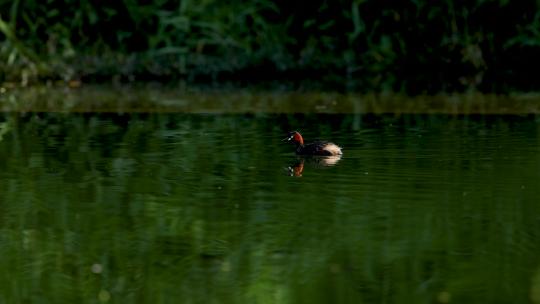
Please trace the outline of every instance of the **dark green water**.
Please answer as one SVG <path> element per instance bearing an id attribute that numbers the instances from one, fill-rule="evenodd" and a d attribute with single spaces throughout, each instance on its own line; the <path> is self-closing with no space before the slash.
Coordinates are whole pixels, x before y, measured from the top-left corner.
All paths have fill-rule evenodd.
<path id="1" fill-rule="evenodd" d="M 524 303 L 540 301 L 540 118 L 536 116 L 361 115 L 197 114 L 133 114 L 3 113 L 0 117 L 0 303 L 463 303 Z M 332 166 L 324 166 L 324 161 L 298 159 L 281 139 L 290 129 L 300 129 L 307 139 L 327 138 L 344 147 L 344 156 Z"/>

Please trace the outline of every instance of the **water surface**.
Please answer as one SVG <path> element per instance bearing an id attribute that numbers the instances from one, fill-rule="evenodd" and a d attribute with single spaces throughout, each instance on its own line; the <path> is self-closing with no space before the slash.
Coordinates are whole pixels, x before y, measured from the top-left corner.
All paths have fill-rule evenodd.
<path id="1" fill-rule="evenodd" d="M 0 301 L 8 303 L 36 302 L 197 303 L 504 303 L 540 302 L 540 204 L 540 117 L 533 115 L 319 114 L 119 113 L 17 112 L 4 112 L 0 117 L 0 227 Z M 291 147 L 279 140 L 291 129 L 300 129 L 307 141 L 317 138 L 330 139 L 344 148 L 344 156 L 329 165 L 320 160 L 296 158 Z"/>

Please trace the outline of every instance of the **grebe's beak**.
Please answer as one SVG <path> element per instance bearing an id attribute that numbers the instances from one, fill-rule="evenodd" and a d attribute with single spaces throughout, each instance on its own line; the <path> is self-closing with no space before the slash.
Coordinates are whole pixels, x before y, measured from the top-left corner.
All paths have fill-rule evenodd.
<path id="1" fill-rule="evenodd" d="M 293 136 L 289 136 L 283 139 L 282 140 L 283 142 L 287 142 L 293 139 Z"/>

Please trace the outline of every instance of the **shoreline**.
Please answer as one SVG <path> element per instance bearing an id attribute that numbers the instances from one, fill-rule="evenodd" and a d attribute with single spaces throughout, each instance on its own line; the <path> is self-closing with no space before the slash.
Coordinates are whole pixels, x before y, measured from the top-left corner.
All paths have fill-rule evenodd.
<path id="1" fill-rule="evenodd" d="M 58 87 L 0 88 L 0 112 L 39 112 L 120 113 L 220 113 L 227 114 L 256 113 L 283 114 L 292 113 L 335 114 L 435 114 L 464 115 L 507 115 L 540 114 L 540 93 L 517 93 L 505 95 L 487 94 L 476 92 L 453 94 L 442 94 L 409 96 L 399 93 L 351 93 L 275 90 L 263 90 L 251 88 L 214 88 L 175 86 L 163 86 L 152 84 L 141 84 L 128 86 L 94 85 L 85 85 L 74 87 Z"/>

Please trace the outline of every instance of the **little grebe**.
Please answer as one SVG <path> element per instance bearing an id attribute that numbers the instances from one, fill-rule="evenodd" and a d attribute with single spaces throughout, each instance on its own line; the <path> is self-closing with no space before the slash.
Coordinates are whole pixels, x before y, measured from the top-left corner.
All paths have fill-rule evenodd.
<path id="1" fill-rule="evenodd" d="M 292 142 L 296 148 L 295 152 L 299 155 L 311 155 L 326 156 L 330 156 L 343 155 L 340 147 L 333 143 L 325 141 L 318 141 L 308 144 L 304 144 L 303 138 L 299 132 L 293 131 L 288 134 L 284 141 Z"/>

